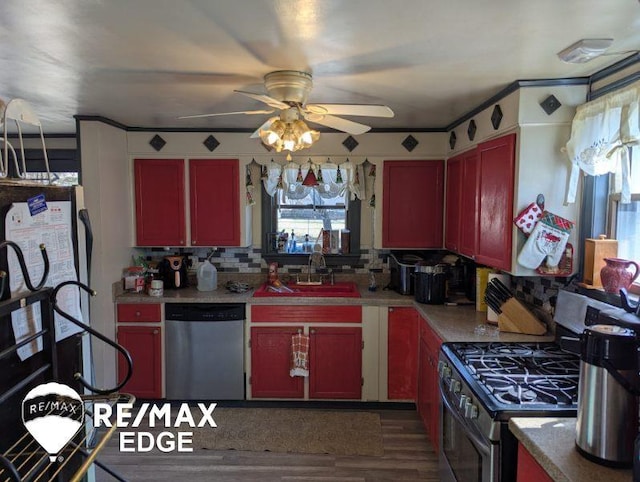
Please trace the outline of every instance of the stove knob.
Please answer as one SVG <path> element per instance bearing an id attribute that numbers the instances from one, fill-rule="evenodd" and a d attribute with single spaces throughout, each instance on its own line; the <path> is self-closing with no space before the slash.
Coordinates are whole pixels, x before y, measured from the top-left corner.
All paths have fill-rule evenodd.
<path id="1" fill-rule="evenodd" d="M 478 407 L 472 403 L 470 399 L 465 403 L 465 418 L 472 419 L 478 418 Z"/>
<path id="2" fill-rule="evenodd" d="M 469 398 L 468 396 L 463 394 L 463 395 L 460 396 L 459 404 L 459 408 L 461 409 L 465 409 L 465 406 Z"/>
<path id="3" fill-rule="evenodd" d="M 454 393 L 459 393 L 461 389 L 461 383 L 459 380 L 451 379 L 451 381 L 449 385 L 449 390 Z"/>

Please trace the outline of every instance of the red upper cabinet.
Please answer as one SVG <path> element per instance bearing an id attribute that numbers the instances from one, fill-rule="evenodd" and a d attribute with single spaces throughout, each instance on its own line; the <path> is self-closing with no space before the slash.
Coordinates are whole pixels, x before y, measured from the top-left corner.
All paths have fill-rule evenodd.
<path id="1" fill-rule="evenodd" d="M 136 245 L 142 246 L 243 246 L 241 225 L 242 221 L 240 192 L 239 159 L 189 159 L 188 164 L 189 175 L 188 180 L 189 203 L 187 211 L 185 181 L 186 162 L 182 159 L 135 159 L 134 163 L 136 203 Z M 250 237 L 250 231 L 247 227 L 245 236 Z M 249 226 L 250 222 L 248 216 L 244 226 Z M 250 244 L 250 240 L 246 239 L 244 245 Z"/>
<path id="2" fill-rule="evenodd" d="M 445 229 L 445 248 L 452 251 L 459 251 L 461 230 L 460 229 L 462 196 L 463 188 L 462 184 L 464 164 L 461 155 L 447 160 L 446 167 L 446 206 Z"/>
<path id="3" fill-rule="evenodd" d="M 476 256 L 476 250 L 478 214 L 478 162 L 477 149 L 466 152 L 462 156 L 462 171 L 461 200 L 459 226 L 459 244 L 458 251 L 462 254 L 471 257 Z"/>
<path id="4" fill-rule="evenodd" d="M 240 246 L 239 165 L 238 160 L 213 160 L 199 159 L 189 161 L 190 203 L 191 227 L 191 246 Z"/>
<path id="5" fill-rule="evenodd" d="M 430 160 L 428 161 L 384 161 L 383 174 L 382 237 L 382 248 L 442 248 L 444 176 L 444 160 Z"/>
<path id="6" fill-rule="evenodd" d="M 479 201 L 477 251 L 476 262 L 508 271 L 511 271 L 513 219 L 513 203 L 515 160 L 515 148 L 516 140 L 515 133 L 478 144 L 478 183 Z"/>
<path id="7" fill-rule="evenodd" d="M 134 159 L 134 166 L 136 210 L 136 245 L 141 246 L 182 246 L 186 244 L 185 217 L 184 168 L 184 161 L 180 159 Z"/>

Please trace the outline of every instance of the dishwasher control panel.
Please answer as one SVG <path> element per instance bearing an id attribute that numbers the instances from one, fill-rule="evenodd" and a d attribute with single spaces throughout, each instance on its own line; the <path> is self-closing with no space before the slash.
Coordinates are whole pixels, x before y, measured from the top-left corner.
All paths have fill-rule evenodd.
<path id="1" fill-rule="evenodd" d="M 245 304 L 239 303 L 165 303 L 165 319 L 177 321 L 220 321 L 245 320 Z"/>

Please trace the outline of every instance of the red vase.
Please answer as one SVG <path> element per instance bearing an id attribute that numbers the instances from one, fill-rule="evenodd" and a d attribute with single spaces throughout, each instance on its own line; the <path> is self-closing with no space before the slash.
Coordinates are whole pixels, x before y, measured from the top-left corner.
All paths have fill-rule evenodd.
<path id="1" fill-rule="evenodd" d="M 628 289 L 640 273 L 640 268 L 636 262 L 619 258 L 604 258 L 606 264 L 601 270 L 600 274 L 602 283 L 605 291 L 609 293 L 613 293 L 617 294 L 621 288 Z M 634 272 L 628 270 L 630 266 L 634 266 Z"/>

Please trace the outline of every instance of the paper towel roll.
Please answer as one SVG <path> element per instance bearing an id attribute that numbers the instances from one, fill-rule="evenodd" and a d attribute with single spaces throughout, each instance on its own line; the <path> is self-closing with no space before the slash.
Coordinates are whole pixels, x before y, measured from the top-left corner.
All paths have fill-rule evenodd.
<path id="1" fill-rule="evenodd" d="M 495 278 L 499 279 L 505 286 L 510 287 L 511 285 L 511 276 L 507 274 L 502 274 L 490 273 L 488 276 L 488 282 Z M 487 322 L 493 324 L 498 324 L 498 314 L 489 307 L 487 307 Z"/>

